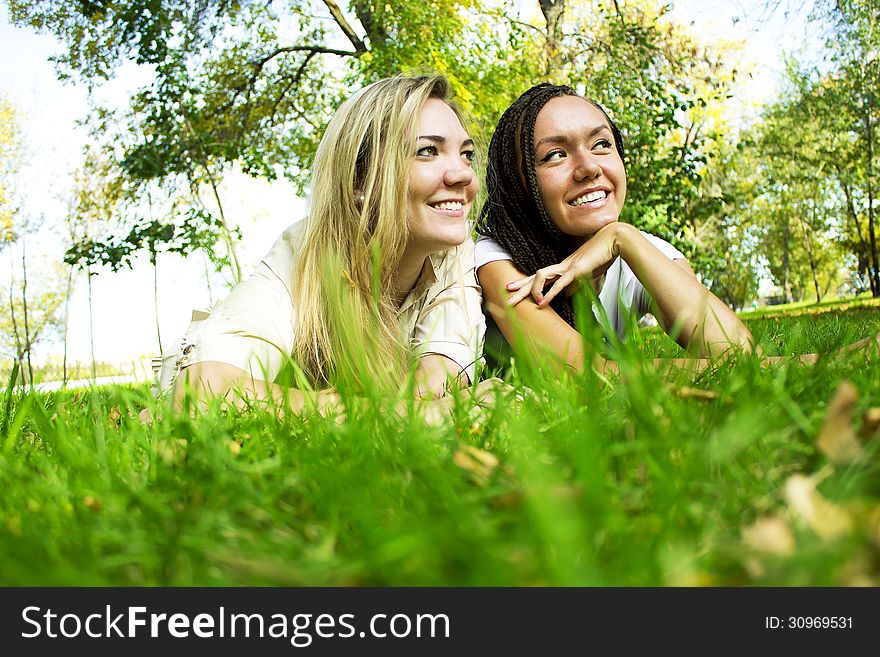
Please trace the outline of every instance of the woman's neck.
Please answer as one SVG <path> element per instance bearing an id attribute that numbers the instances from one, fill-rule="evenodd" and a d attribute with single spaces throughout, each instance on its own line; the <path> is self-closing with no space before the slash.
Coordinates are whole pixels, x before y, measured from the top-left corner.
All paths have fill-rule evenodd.
<path id="1" fill-rule="evenodd" d="M 398 308 L 400 307 L 406 297 L 415 285 L 424 266 L 425 261 L 429 254 L 422 253 L 412 253 L 406 252 L 396 270 L 392 287 L 393 298 Z"/>

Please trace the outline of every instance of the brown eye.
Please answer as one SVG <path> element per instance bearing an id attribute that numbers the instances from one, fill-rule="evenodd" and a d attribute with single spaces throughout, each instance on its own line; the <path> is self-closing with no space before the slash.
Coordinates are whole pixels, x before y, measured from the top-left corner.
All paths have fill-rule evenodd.
<path id="1" fill-rule="evenodd" d="M 539 161 L 543 163 L 547 162 L 556 161 L 565 157 L 566 155 L 564 150 L 560 149 L 553 149 L 543 156 Z"/>

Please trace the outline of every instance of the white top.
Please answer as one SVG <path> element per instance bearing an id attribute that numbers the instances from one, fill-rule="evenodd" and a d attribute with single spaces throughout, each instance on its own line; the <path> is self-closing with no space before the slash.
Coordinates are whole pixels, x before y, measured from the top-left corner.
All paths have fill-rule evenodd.
<path id="1" fill-rule="evenodd" d="M 606 272 L 598 298 L 612 328 L 622 338 L 626 329 L 626 316 L 634 314 L 639 318 L 651 311 L 650 304 L 651 300 L 647 291 L 635 275 L 627 263 L 618 257 Z M 479 235 L 475 249 L 475 265 L 477 270 L 485 264 L 500 260 L 512 260 L 510 254 L 491 238 Z M 643 236 L 662 253 L 671 260 L 686 259 L 684 255 L 665 240 L 641 231 Z M 594 304 L 593 313 L 599 320 L 600 314 L 599 310 Z"/>
<path id="2" fill-rule="evenodd" d="M 238 367 L 258 379 L 271 382 L 276 378 L 293 347 L 296 316 L 291 289 L 296 256 L 306 220 L 292 225 L 283 233 L 252 275 L 240 284 L 205 317 L 194 314 L 192 323 L 178 345 L 175 353 L 162 357 L 173 363 L 174 372 L 160 377 L 162 390 L 167 389 L 180 368 L 203 361 L 218 361 Z M 485 329 L 485 321 L 481 311 L 481 290 L 476 281 L 473 256 L 474 242 L 470 238 L 456 248 L 430 255 L 413 288 L 404 300 L 399 312 L 399 319 L 411 353 L 416 357 L 432 354 L 443 355 L 458 364 L 473 381 L 476 361 L 480 359 Z"/>

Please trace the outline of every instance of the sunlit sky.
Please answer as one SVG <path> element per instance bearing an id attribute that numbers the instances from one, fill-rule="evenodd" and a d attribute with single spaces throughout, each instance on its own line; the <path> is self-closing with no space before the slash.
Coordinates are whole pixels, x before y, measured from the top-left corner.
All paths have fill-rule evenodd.
<path id="1" fill-rule="evenodd" d="M 24 199 L 23 214 L 36 220 L 42 217 L 42 228 L 27 238 L 29 276 L 37 286 L 41 273 L 63 258 L 62 226 L 65 209 L 63 198 L 71 186 L 70 175 L 79 162 L 86 134 L 74 124 L 88 112 L 88 92 L 84 85 L 58 82 L 50 56 L 62 49 L 53 37 L 10 26 L 6 5 L 0 5 L 0 94 L 14 102 L 21 112 L 28 158 L 19 183 Z M 747 41 L 742 64 L 754 63 L 753 73 L 738 92 L 752 103 L 772 99 L 783 70 L 781 50 L 794 51 L 816 42 L 816 29 L 805 22 L 807 2 L 684 0 L 673 2 L 673 17 L 694 26 L 695 31 L 710 41 L 716 36 Z M 94 348 L 96 359 L 127 366 L 158 352 L 153 297 L 153 269 L 145 257 L 135 261 L 133 269 L 114 273 L 103 271 L 92 279 Z M 243 265 L 248 272 L 266 252 L 283 229 L 304 215 L 305 205 L 286 182 L 267 183 L 236 174 L 223 186 L 227 216 L 240 227 L 244 236 L 239 253 Z M 205 279 L 205 257 L 199 254 L 186 258 L 163 253 L 158 259 L 159 319 L 162 341 L 166 351 L 185 328 L 192 308 L 204 308 L 222 292 L 222 279 L 214 277 L 210 296 Z M 85 275 L 78 275 L 71 305 L 68 338 L 68 360 L 90 362 L 88 295 Z M 124 107 L 126 96 L 146 80 L 144 72 L 127 65 L 113 82 L 96 91 L 100 101 Z M 0 252 L 0 284 L 8 290 L 11 264 L 21 257 L 17 247 Z M 59 341 L 40 343 L 35 350 L 36 361 L 59 360 L 63 349 Z"/>

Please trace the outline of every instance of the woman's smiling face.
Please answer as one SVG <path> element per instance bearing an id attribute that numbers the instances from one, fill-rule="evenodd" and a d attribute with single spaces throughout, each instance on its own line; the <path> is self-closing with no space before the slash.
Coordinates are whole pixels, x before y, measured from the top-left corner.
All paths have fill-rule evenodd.
<path id="1" fill-rule="evenodd" d="M 432 97 L 425 104 L 420 116 L 415 156 L 410 166 L 409 179 L 409 206 L 410 248 L 425 254 L 452 248 L 462 243 L 468 236 L 466 220 L 479 186 L 472 164 L 474 146 L 451 107 L 441 100 Z"/>
<path id="2" fill-rule="evenodd" d="M 582 243 L 604 226 L 618 220 L 626 195 L 626 178 L 624 164 L 616 148 L 612 131 L 607 119 L 597 107 L 581 97 L 565 95 L 551 99 L 540 111 L 535 124 L 534 141 L 536 174 L 539 193 L 548 216 L 563 233 Z"/>

